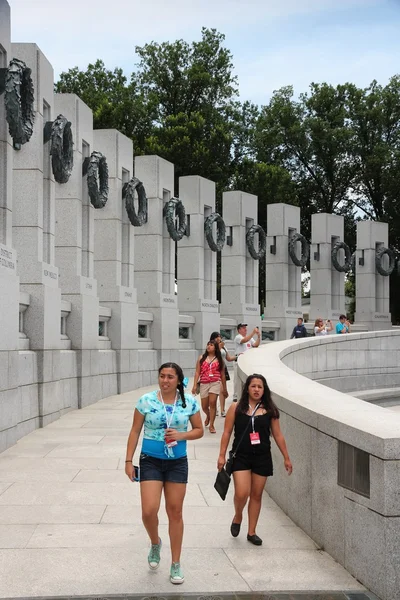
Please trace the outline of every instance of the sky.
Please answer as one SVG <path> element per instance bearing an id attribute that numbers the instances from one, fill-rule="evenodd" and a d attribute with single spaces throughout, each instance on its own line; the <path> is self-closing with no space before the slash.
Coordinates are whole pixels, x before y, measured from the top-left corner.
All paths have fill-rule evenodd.
<path id="1" fill-rule="evenodd" d="M 100 57 L 108 68 L 121 67 L 128 77 L 138 61 L 134 48 L 153 41 L 159 42 L 183 39 L 189 42 L 200 39 L 202 26 L 214 28 L 226 35 L 226 46 L 232 51 L 236 74 L 239 80 L 240 98 L 260 105 L 267 104 L 274 90 L 286 85 L 293 85 L 296 95 L 307 90 L 310 83 L 325 81 L 334 85 L 349 81 L 363 87 L 375 79 L 384 86 L 392 75 L 400 73 L 400 0 L 98 0 L 94 1 L 74 0 L 8 0 L 11 7 L 12 42 L 35 42 L 53 65 L 56 79 L 61 72 L 76 66 L 83 69 Z"/>

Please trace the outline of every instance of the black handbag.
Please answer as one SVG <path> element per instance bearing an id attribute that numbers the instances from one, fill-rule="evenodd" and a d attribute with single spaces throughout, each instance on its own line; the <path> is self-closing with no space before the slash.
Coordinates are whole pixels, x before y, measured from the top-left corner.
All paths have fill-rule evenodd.
<path id="1" fill-rule="evenodd" d="M 230 381 L 230 377 L 227 366 L 225 364 L 225 375 L 226 381 Z"/>
<path id="2" fill-rule="evenodd" d="M 231 477 L 227 472 L 224 466 L 218 473 L 214 485 L 214 487 L 220 496 L 222 500 L 225 500 L 229 488 Z"/>
<path id="3" fill-rule="evenodd" d="M 229 456 L 228 460 L 223 468 L 218 473 L 214 485 L 215 490 L 217 491 L 220 496 L 222 500 L 225 500 L 229 487 L 231 481 L 231 477 L 233 469 L 233 461 L 236 456 L 238 449 L 244 438 L 246 434 L 251 421 L 250 419 L 238 443 L 234 452 L 232 450 L 229 452 Z"/>

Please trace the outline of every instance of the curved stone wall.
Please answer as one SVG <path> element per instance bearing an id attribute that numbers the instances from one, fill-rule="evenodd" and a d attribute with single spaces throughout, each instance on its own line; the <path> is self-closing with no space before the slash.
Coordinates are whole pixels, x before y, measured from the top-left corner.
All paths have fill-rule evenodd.
<path id="1" fill-rule="evenodd" d="M 293 344 L 280 355 L 283 363 L 297 372 L 330 387 L 343 392 L 369 390 L 400 386 L 400 331 L 382 331 L 344 335 L 334 335 L 323 338 L 314 338 L 302 344 Z"/>
<path id="2" fill-rule="evenodd" d="M 400 380 L 400 332 L 387 331 L 278 342 L 248 351 L 238 360 L 238 372 L 241 379 L 252 373 L 262 373 L 266 378 L 281 412 L 281 425 L 285 435 L 294 468 L 292 476 L 288 477 L 284 471 L 282 457 L 272 442 L 275 474 L 267 483 L 268 492 L 281 508 L 321 546 L 367 587 L 384 600 L 397 600 L 400 587 L 400 414 L 353 397 L 319 383 L 324 382 L 348 390 L 358 388 L 367 389 L 396 386 Z M 339 452 L 344 448 L 355 449 L 369 460 L 369 497 L 338 485 Z"/>

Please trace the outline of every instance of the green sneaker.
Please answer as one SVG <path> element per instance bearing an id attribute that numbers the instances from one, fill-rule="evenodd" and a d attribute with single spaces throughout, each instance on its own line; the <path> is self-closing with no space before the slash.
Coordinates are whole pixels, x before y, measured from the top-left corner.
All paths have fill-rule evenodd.
<path id="1" fill-rule="evenodd" d="M 184 576 L 181 568 L 180 563 L 172 563 L 170 573 L 170 580 L 172 584 L 182 584 L 184 581 Z"/>
<path id="2" fill-rule="evenodd" d="M 154 570 L 158 569 L 160 561 L 160 553 L 162 545 L 162 542 L 160 538 L 159 543 L 160 544 L 152 544 L 148 555 L 148 562 L 150 569 Z"/>

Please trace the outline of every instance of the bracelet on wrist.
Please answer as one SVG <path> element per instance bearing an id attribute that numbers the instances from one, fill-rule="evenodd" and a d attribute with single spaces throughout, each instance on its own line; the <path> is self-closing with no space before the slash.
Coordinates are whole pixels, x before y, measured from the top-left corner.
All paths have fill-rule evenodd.
<path id="1" fill-rule="evenodd" d="M 132 463 L 133 461 L 133 459 L 129 460 L 126 460 L 125 463 Z"/>

